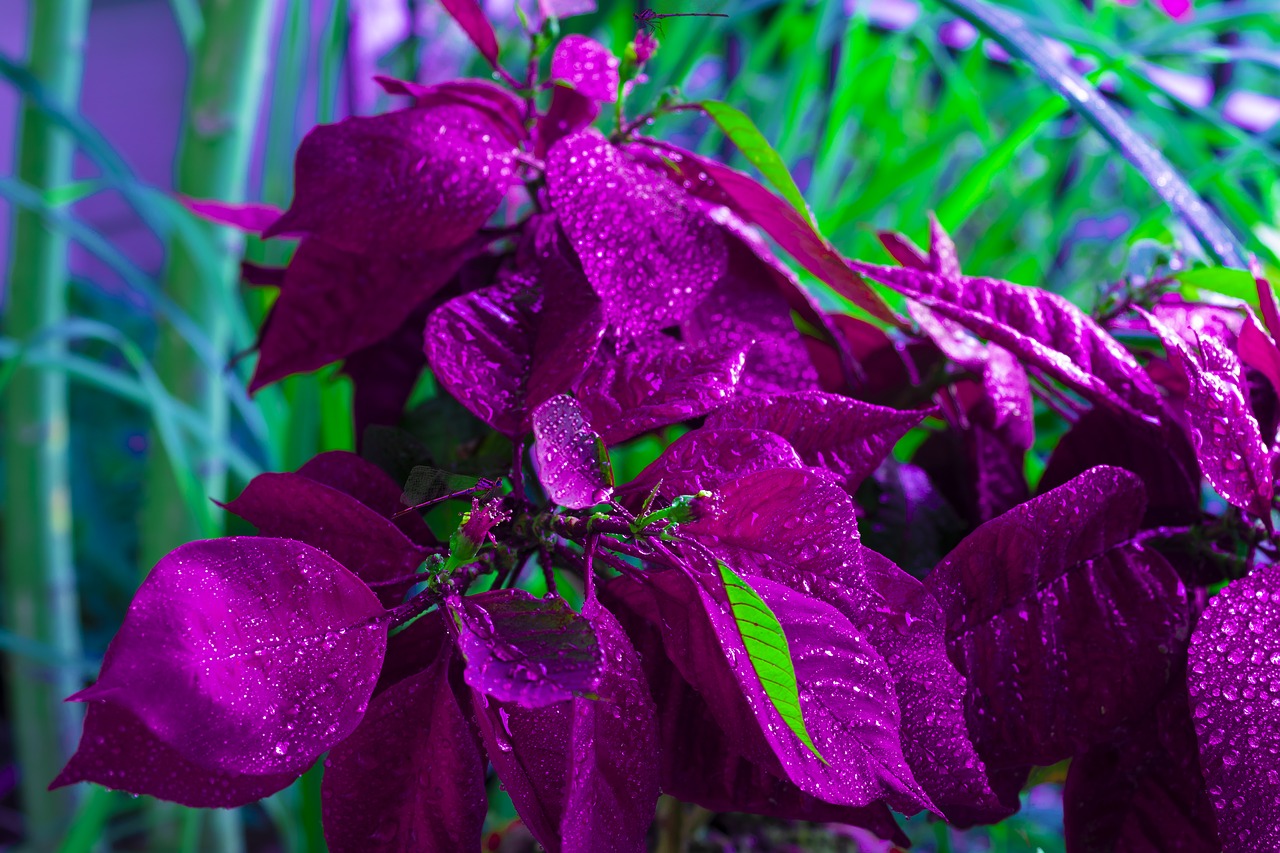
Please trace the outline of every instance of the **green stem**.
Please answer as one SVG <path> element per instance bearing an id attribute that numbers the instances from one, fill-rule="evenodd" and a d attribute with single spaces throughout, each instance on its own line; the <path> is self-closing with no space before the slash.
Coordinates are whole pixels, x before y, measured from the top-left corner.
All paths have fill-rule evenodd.
<path id="1" fill-rule="evenodd" d="M 7 471 L 3 585 L 7 628 L 16 636 L 52 649 L 57 659 L 80 659 L 79 621 L 72 547 L 66 374 L 55 367 L 27 366 L 15 371 L 4 402 L 4 448 Z M 33 850 L 52 850 L 70 818 L 78 792 L 73 789 L 50 794 L 45 788 L 75 748 L 81 709 L 62 700 L 81 686 L 80 673 L 71 667 L 55 668 L 13 653 L 8 658 L 10 706 L 28 840 Z M 67 238 L 33 211 L 19 210 L 16 214 L 5 323 L 8 335 L 21 342 L 63 321 L 66 315 Z M 30 5 L 29 71 L 42 87 L 45 101 L 74 113 L 79 97 L 89 0 L 44 0 Z M 41 191 L 57 190 L 70 182 L 74 144 L 70 135 L 28 98 L 22 110 L 17 173 L 19 180 Z M 54 355 L 62 344 L 52 339 L 45 347 Z"/>
<path id="2" fill-rule="evenodd" d="M 272 0 L 216 0 L 208 4 L 205 31 L 193 58 L 187 98 L 187 113 L 177 158 L 175 188 L 182 195 L 231 201 L 242 201 L 267 63 Z M 231 230 L 207 225 L 209 240 L 220 248 L 220 262 L 215 269 L 203 268 L 179 241 L 170 243 L 162 291 L 199 323 L 216 352 L 230 354 L 231 325 L 225 308 L 236 285 L 241 239 Z M 176 546 L 192 539 L 217 535 L 222 521 L 211 502 L 195 506 L 183 500 L 170 464 L 153 440 L 144 487 L 144 525 L 141 537 L 141 558 L 144 571 Z M 212 436 L 226 436 L 230 419 L 224 387 L 227 373 L 208 369 L 171 325 L 160 329 L 154 361 L 162 383 L 173 396 L 185 402 L 204 419 Z M 216 449 L 216 445 L 192 447 L 190 457 L 207 496 L 221 499 L 226 491 L 226 458 Z"/>

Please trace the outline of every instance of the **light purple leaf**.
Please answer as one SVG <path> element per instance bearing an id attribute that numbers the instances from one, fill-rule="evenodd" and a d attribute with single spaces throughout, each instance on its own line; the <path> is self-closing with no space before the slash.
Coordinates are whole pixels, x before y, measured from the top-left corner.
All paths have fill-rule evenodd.
<path id="1" fill-rule="evenodd" d="M 1280 688 L 1280 566 L 1269 565 L 1231 583 L 1211 600 L 1192 634 L 1189 655 L 1188 687 L 1202 770 L 1215 811 L 1220 838 L 1226 851 L 1257 851 L 1280 848 L 1280 776 L 1275 757 L 1280 751 L 1280 727 L 1277 723 L 1276 696 Z"/>
<path id="2" fill-rule="evenodd" d="M 647 340 L 602 346 L 591 364 L 578 382 L 575 390 L 587 420 L 610 446 L 650 430 L 703 415 L 725 404 L 733 396 L 744 365 L 745 352 L 708 345 L 685 345 L 658 334 Z"/>
<path id="3" fill-rule="evenodd" d="M 366 256 L 343 251 L 317 239 L 304 239 L 285 272 L 284 283 L 261 332 L 258 363 L 249 390 L 256 390 L 294 373 L 309 372 L 386 340 L 421 306 L 448 284 L 475 249 L 469 246 L 458 249 L 420 252 L 408 255 L 379 254 Z"/>
<path id="4" fill-rule="evenodd" d="M 1092 853 L 1103 850 L 1127 853 L 1166 851 L 1173 853 L 1219 853 L 1223 848 L 1218 839 L 1215 818 L 1199 765 L 1195 732 L 1189 710 L 1185 678 L 1180 673 L 1152 714 L 1138 721 L 1115 742 L 1098 745 L 1072 760 L 1063 792 L 1064 830 L 1067 853 Z"/>
<path id="5" fill-rule="evenodd" d="M 818 374 L 809 356 L 804 338 L 790 316 L 794 305 L 811 321 L 820 323 L 817 307 L 811 304 L 792 273 L 773 256 L 751 229 L 722 207 L 710 213 L 718 221 L 724 220 L 729 255 L 728 267 L 709 294 L 694 310 L 682 326 L 683 339 L 687 342 L 706 342 L 728 349 L 746 349 L 747 356 L 740 382 L 742 391 L 753 393 L 772 393 L 801 390 L 819 390 Z"/>
<path id="6" fill-rule="evenodd" d="M 786 394 L 739 397 L 708 416 L 707 426 L 713 428 L 744 428 L 769 430 L 785 438 L 807 464 L 827 469 L 841 477 L 848 489 L 853 490 L 876 468 L 898 440 L 930 414 L 930 410 L 903 410 L 891 409 L 824 392 L 802 392 Z"/>
<path id="7" fill-rule="evenodd" d="M 676 168 L 690 187 L 690 192 L 715 203 L 728 206 L 744 219 L 760 227 L 805 269 L 875 317 L 895 323 L 895 315 L 873 288 L 850 270 L 834 247 L 813 227 L 797 209 L 746 174 L 680 148 L 653 140 L 643 140 Z"/>
<path id="8" fill-rule="evenodd" d="M 887 559 L 859 545 L 853 501 L 844 490 L 805 470 L 773 470 L 748 475 L 722 487 L 712 509 L 680 527 L 681 533 L 698 538 L 729 563 L 831 604 L 859 630 L 888 664 L 901 717 L 903 750 L 911 769 L 934 803 L 956 824 L 998 819 L 1017 809 L 1015 790 L 1009 806 L 1001 805 L 968 738 L 963 710 L 966 683 L 947 659 L 941 608 L 918 582 Z"/>
<path id="9" fill-rule="evenodd" d="M 1099 467 L 982 525 L 953 550 L 926 579 L 926 586 L 943 607 L 950 658 L 969 680 L 968 721 L 980 749 L 993 768 L 1052 764 L 1109 738 L 1116 729 L 1149 711 L 1163 691 L 1189 629 L 1184 587 L 1171 566 L 1155 551 L 1130 541 L 1138 529 L 1146 503 L 1140 479 L 1125 470 Z"/>
<path id="10" fill-rule="evenodd" d="M 527 708 L 538 708 L 593 692 L 599 684 L 603 663 L 600 645 L 590 623 L 569 608 L 561 598 L 538 599 L 523 590 L 498 590 L 451 600 L 448 605 L 458 629 L 458 644 L 466 661 L 465 680 L 472 688 L 501 702 L 511 702 Z"/>
<path id="11" fill-rule="evenodd" d="M 1127 469 L 1142 479 L 1148 499 L 1146 514 L 1141 522 L 1143 527 L 1171 526 L 1192 524 L 1197 520 L 1200 506 L 1200 473 L 1194 452 L 1183 430 L 1175 425 L 1156 427 L 1118 415 L 1105 408 L 1094 408 L 1083 415 L 1058 442 L 1047 464 L 1038 486 L 1041 493 L 1060 486 L 1090 468 L 1103 465 Z"/>
<path id="12" fill-rule="evenodd" d="M 564 81 L 587 97 L 596 101 L 612 103 L 617 100 L 620 82 L 619 71 L 619 60 L 602 44 L 586 36 L 571 34 L 560 40 L 552 54 L 550 76 L 553 81 Z"/>
<path id="13" fill-rule="evenodd" d="M 727 253 L 720 229 L 691 205 L 682 189 L 667 175 L 619 150 L 596 131 L 589 129 L 560 140 L 548 152 L 546 179 L 551 202 L 568 238 L 582 262 L 587 277 L 603 301 L 609 324 L 627 336 L 640 334 L 681 323 L 710 290 L 727 266 Z"/>
<path id="14" fill-rule="evenodd" d="M 803 468 L 804 464 L 795 451 L 781 436 L 766 430 L 752 429 L 702 428 L 685 434 L 668 446 L 659 457 L 630 482 L 617 490 L 621 501 L 641 501 L 660 483 L 659 493 L 669 500 L 682 495 L 692 495 L 703 490 L 713 490 L 722 484 L 755 471 L 783 468 Z"/>
<path id="15" fill-rule="evenodd" d="M 544 16 L 560 19 L 587 14 L 595 12 L 597 7 L 594 0 L 538 0 L 538 6 Z"/>
<path id="16" fill-rule="evenodd" d="M 295 780 L 297 773 L 257 775 L 206 768 L 195 764 L 161 740 L 128 710 L 108 702 L 90 702 L 84 722 L 84 730 L 78 749 L 50 786 L 50 790 L 81 782 L 91 782 L 137 795 L 146 795 L 196 808 L 232 808 L 252 803 L 286 787 Z"/>
<path id="17" fill-rule="evenodd" d="M 1041 369 L 1085 395 L 1154 421 L 1162 409 L 1156 388 L 1137 361 L 1101 327 L 1063 297 L 1040 289 L 1023 287 L 995 279 L 972 277 L 950 279 L 921 270 L 877 266 L 850 260 L 850 267 L 891 287 L 942 316 L 959 323 L 977 335 L 1010 351 L 1018 360 Z"/>
<path id="18" fill-rule="evenodd" d="M 1146 320 L 1165 346 L 1171 362 L 1185 379 L 1189 389 L 1184 407 L 1193 446 L 1205 477 L 1228 502 L 1269 520 L 1273 487 L 1268 450 L 1262 439 L 1259 425 L 1246 396 L 1242 365 L 1234 352 L 1218 339 L 1208 335 L 1200 337 L 1198 351 L 1158 319 L 1146 313 Z"/>
<path id="19" fill-rule="evenodd" d="M 225 505 L 226 509 L 256 526 L 261 535 L 299 541 L 325 552 L 371 587 L 386 607 L 399 605 L 413 581 L 406 578 L 415 572 L 428 552 L 409 538 L 387 518 L 348 494 L 298 473 L 264 473 L 254 478 L 236 499 Z"/>
<path id="20" fill-rule="evenodd" d="M 322 788 L 324 838 L 331 853 L 445 853 L 479 849 L 487 805 L 484 757 L 471 726 L 450 685 L 449 671 L 455 647 L 445 644 L 429 667 L 400 681 L 374 698 L 361 724 L 327 756 Z"/>
<path id="21" fill-rule="evenodd" d="M 402 254 L 438 251 L 458 247 L 474 235 L 496 209 L 513 180 L 509 143 L 503 142 L 497 125 L 484 113 L 467 107 L 445 106 L 429 109 L 407 109 L 372 117 L 350 117 L 336 124 L 318 126 L 308 133 L 298 149 L 295 167 L 295 195 L 288 211 L 262 235 L 305 233 L 346 251 L 362 254 Z"/>
<path id="22" fill-rule="evenodd" d="M 525 109 L 522 100 L 509 90 L 483 79 L 457 79 L 429 85 L 378 75 L 373 78 L 388 94 L 414 97 L 414 106 L 420 109 L 428 109 L 443 106 L 464 106 L 483 112 L 503 131 L 506 138 L 514 144 L 529 138 L 525 124 Z"/>
<path id="23" fill-rule="evenodd" d="M 582 509 L 607 500 L 612 490 L 613 477 L 608 454 L 602 439 L 588 424 L 577 401 L 567 395 L 559 395 L 543 403 L 533 412 L 532 427 L 534 436 L 533 455 L 534 465 L 540 482 L 552 502 L 571 509 Z"/>
<path id="24" fill-rule="evenodd" d="M 500 67 L 498 63 L 499 48 L 495 33 L 478 0 L 441 0 L 441 3 L 449 14 L 459 25 L 489 64 L 496 69 Z"/>
<path id="25" fill-rule="evenodd" d="M 1246 316 L 1238 341 L 1238 353 L 1242 362 L 1260 372 L 1268 379 L 1274 389 L 1280 392 L 1280 349 L 1268 333 L 1262 329 L 1254 315 L 1250 311 Z"/>
<path id="26" fill-rule="evenodd" d="M 257 203 L 230 203 L 211 199 L 207 200 L 184 197 L 181 200 L 184 206 L 204 219 L 218 224 L 231 226 L 248 233 L 260 234 L 280 218 L 282 211 L 274 206 Z"/>
<path id="27" fill-rule="evenodd" d="M 598 850 L 642 853 L 658 795 L 658 748 L 654 704 L 647 690 L 639 657 L 613 616 L 593 601 L 584 606 L 584 614 L 599 639 L 604 668 L 595 698 L 577 698 L 538 709 L 502 704 L 477 694 L 477 717 L 492 763 L 524 821 L 548 853 L 591 853 Z"/>
<path id="28" fill-rule="evenodd" d="M 161 560 L 140 587 L 119 631 L 109 647 L 98 682 L 72 697 L 76 701 L 104 701 L 130 712 L 161 741 L 193 763 L 215 770 L 261 775 L 298 774 L 357 727 L 371 695 L 386 649 L 386 628 L 378 600 L 358 578 L 326 554 L 299 542 L 255 537 L 236 537 L 185 544 Z"/>
<path id="29" fill-rule="evenodd" d="M 737 753 L 775 777 L 786 779 L 805 793 L 837 806 L 866 806 L 883 798 L 895 809 L 911 813 L 930 805 L 903 758 L 898 729 L 899 715 L 890 676 L 882 658 L 844 616 L 830 606 L 765 579 L 743 577 L 782 623 L 794 667 L 804 721 L 822 761 L 788 727 L 766 694 L 747 653 L 718 576 L 669 570 L 647 574 L 644 587 L 629 592 L 619 586 L 633 612 L 660 627 L 667 656 L 705 701 L 718 726 L 724 730 Z"/>

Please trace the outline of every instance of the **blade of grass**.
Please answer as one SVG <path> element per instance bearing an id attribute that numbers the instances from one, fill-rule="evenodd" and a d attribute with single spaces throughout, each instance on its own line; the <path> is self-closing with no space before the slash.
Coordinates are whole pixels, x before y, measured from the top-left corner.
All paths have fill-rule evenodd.
<path id="1" fill-rule="evenodd" d="M 1016 14 L 981 0 L 939 0 L 945 5 L 986 33 L 1012 55 L 1024 60 L 1102 134 L 1104 138 L 1138 169 L 1161 197 L 1186 222 L 1212 255 L 1228 266 L 1243 267 L 1245 253 L 1239 241 L 1177 172 L 1163 155 L 1129 125 L 1101 94 L 1063 61 L 1049 51 L 1044 40 L 1030 31 Z"/>
<path id="2" fill-rule="evenodd" d="M 52 648 L 61 658 L 79 659 L 81 647 L 71 524 L 66 373 L 53 369 L 26 368 L 16 371 L 3 403 L 6 485 L 3 589 L 5 626 L 15 635 Z M 74 788 L 51 793 L 45 788 L 74 750 L 81 717 L 80 707 L 62 700 L 82 685 L 80 673 L 70 668 L 49 668 L 11 654 L 7 658 L 9 707 L 28 845 L 35 851 L 54 850 L 81 792 Z M 27 209 L 16 212 L 5 320 L 6 332 L 23 341 L 65 318 L 68 238 Z M 89 0 L 46 0 L 29 6 L 29 70 L 51 104 L 73 110 L 79 98 Z M 24 98 L 16 168 L 18 178 L 42 193 L 70 184 L 74 141 L 39 104 Z"/>

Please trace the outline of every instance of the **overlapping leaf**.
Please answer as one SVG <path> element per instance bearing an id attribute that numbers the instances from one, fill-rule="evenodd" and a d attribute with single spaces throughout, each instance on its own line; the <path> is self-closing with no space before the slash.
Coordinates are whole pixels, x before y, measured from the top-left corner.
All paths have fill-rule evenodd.
<path id="1" fill-rule="evenodd" d="M 619 60 L 602 44 L 586 36 L 573 34 L 565 37 L 557 45 L 553 53 L 551 63 L 551 80 L 566 82 L 583 95 L 595 101 L 612 103 L 617 100 L 620 82 L 619 71 Z"/>
<path id="2" fill-rule="evenodd" d="M 544 402 L 533 413 L 532 426 L 534 435 L 533 458 L 539 479 L 548 496 L 554 503 L 573 509 L 590 507 L 607 499 L 612 489 L 613 479 L 608 453 L 601 437 L 591 429 L 576 401 L 567 395 L 559 395 Z"/>

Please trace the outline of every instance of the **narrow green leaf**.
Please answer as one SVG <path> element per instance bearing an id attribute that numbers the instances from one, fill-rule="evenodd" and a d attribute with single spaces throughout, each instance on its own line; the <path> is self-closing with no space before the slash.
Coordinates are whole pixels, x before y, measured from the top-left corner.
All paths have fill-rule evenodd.
<path id="1" fill-rule="evenodd" d="M 718 561 L 720 574 L 727 593 L 732 614 L 742 636 L 744 646 L 767 696 L 788 727 L 820 761 L 827 763 L 815 746 L 805 724 L 799 699 L 798 684 L 788 644 L 780 622 L 762 598 L 738 575 L 722 561 Z"/>
<path id="2" fill-rule="evenodd" d="M 1202 290 L 1210 291 L 1221 295 L 1246 301 L 1256 305 L 1257 301 L 1257 285 L 1252 275 L 1249 271 L 1222 267 L 1199 267 L 1175 273 L 1173 277 L 1183 285 Z"/>
<path id="3" fill-rule="evenodd" d="M 178 25 L 186 51 L 190 54 L 196 50 L 203 35 L 204 27 L 204 16 L 199 4 L 198 0 L 170 0 L 170 4 L 175 20 Z"/>
<path id="4" fill-rule="evenodd" d="M 746 114 L 721 101 L 708 100 L 700 103 L 701 107 L 778 192 L 803 216 L 810 226 L 817 230 L 817 225 L 809 208 L 783 160 Z"/>
<path id="5" fill-rule="evenodd" d="M 1226 265 L 1243 268 L 1246 253 L 1236 237 L 1156 148 L 1132 127 L 1098 90 L 1049 50 L 1044 39 L 1033 33 L 1019 16 L 1008 9 L 979 0 L 941 0 L 945 5 L 986 33 L 1011 54 L 1025 61 L 1107 139 L 1112 146 L 1128 159 L 1166 203 L 1185 220 L 1209 253 Z"/>

